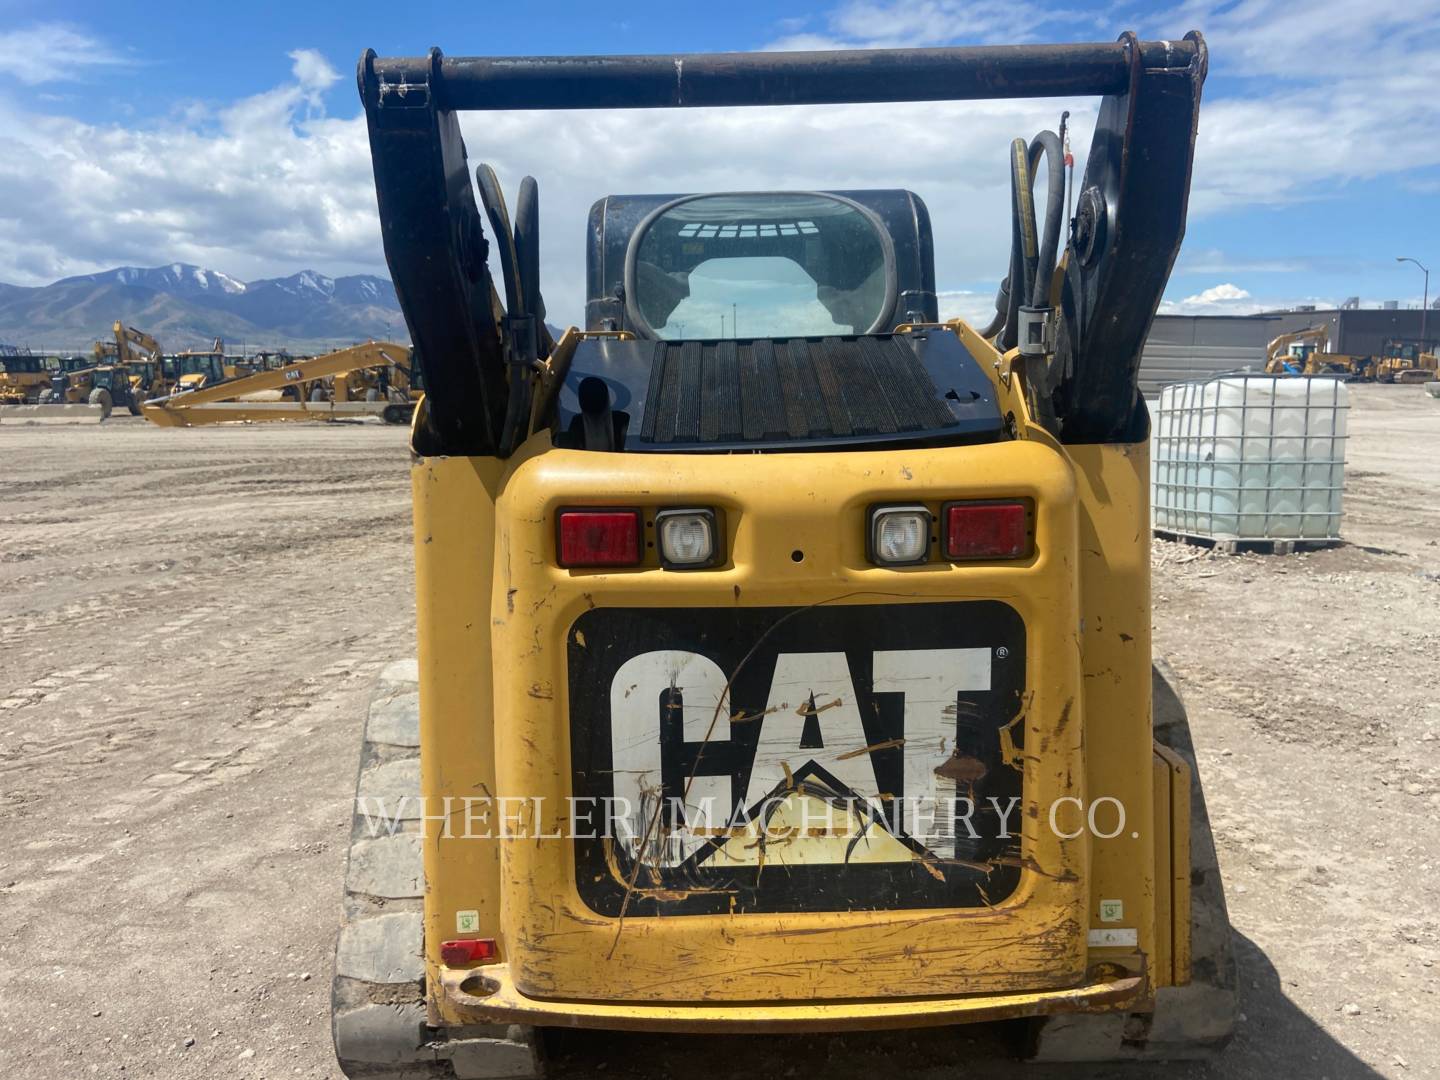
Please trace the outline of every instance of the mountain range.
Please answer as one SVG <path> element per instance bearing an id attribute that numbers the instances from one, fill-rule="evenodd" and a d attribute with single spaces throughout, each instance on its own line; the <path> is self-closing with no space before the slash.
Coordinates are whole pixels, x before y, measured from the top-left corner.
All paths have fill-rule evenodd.
<path id="1" fill-rule="evenodd" d="M 221 272 L 187 264 L 177 263 L 155 268 L 122 267 L 93 274 L 66 278 L 45 286 L 25 287 L 0 283 L 0 342 L 39 351 L 89 351 L 92 341 L 109 338 L 116 319 L 153 335 L 167 352 L 207 345 L 216 337 L 224 339 L 227 350 L 286 347 L 294 351 L 316 351 L 373 337 L 408 341 L 405 325 L 391 281 L 377 276 L 361 275 L 332 278 L 307 269 L 287 277 L 243 282 Z"/>

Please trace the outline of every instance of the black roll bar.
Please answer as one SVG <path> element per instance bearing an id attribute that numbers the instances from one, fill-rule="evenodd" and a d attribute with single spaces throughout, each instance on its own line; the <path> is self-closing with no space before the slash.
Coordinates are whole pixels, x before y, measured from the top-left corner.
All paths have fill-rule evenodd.
<path id="1" fill-rule="evenodd" d="M 1183 235 L 1200 92 L 1207 66 L 1204 40 L 1194 32 L 1179 40 L 1141 41 L 1129 32 L 1114 43 L 837 51 L 626 56 L 446 58 L 435 48 L 424 58 L 382 58 L 368 50 L 358 63 L 359 92 L 366 111 L 387 258 L 426 384 L 432 453 L 504 454 L 505 401 L 521 376 L 504 322 L 495 320 L 485 235 L 455 114 L 459 111 L 715 107 L 1021 98 L 1101 95 L 1102 104 L 1067 252 L 1065 287 L 1047 367 L 1032 372 L 1038 412 L 1065 441 L 1107 441 L 1134 435 L 1138 357 Z"/>
<path id="2" fill-rule="evenodd" d="M 368 52 L 362 63 L 362 86 L 378 96 L 406 92 L 406 87 L 429 84 L 439 107 L 456 111 L 651 108 L 826 104 L 1101 95 L 1123 93 L 1129 84 L 1131 46 L 1119 43 L 791 52 L 604 56 L 440 58 L 437 69 L 430 58 L 379 58 Z M 1141 68 L 1185 66 L 1196 56 L 1197 41 L 1138 42 Z"/>

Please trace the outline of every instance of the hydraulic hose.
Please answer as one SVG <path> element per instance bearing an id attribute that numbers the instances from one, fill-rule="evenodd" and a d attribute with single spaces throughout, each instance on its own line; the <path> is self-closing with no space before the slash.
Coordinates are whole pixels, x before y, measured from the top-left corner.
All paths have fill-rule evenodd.
<path id="1" fill-rule="evenodd" d="M 1035 171 L 1042 153 L 1046 156 L 1047 184 L 1046 215 L 1043 238 L 1039 248 L 1039 262 L 1031 290 L 1031 306 L 1040 307 L 1048 306 L 1050 288 L 1057 261 L 1064 210 L 1065 194 L 1065 175 L 1064 158 L 1061 140 L 1056 133 L 1045 129 L 1031 141 L 1028 152 L 1029 181 L 1031 185 L 1030 202 L 1032 216 L 1034 207 L 1033 186 Z"/>
<path id="2" fill-rule="evenodd" d="M 1006 317 L 1001 336 L 1002 349 L 1014 348 L 1017 341 L 1020 305 L 1029 305 L 1038 261 L 1033 192 L 1028 161 L 1027 145 L 1023 139 L 1017 138 L 1011 144 L 1012 238 Z"/>
<path id="3" fill-rule="evenodd" d="M 1002 350 L 1014 347 L 1018 341 L 1019 309 L 1023 306 L 1045 307 L 1057 260 L 1064 212 L 1064 191 L 1065 183 L 1062 145 L 1058 135 L 1047 130 L 1037 135 L 1028 146 L 1023 139 L 1017 138 L 1011 144 L 1010 162 L 1012 205 L 1012 240 L 1008 273 L 997 293 L 995 318 L 980 332 L 983 337 L 996 339 Z M 1046 158 L 1048 183 L 1043 236 L 1037 236 L 1033 183 L 1035 170 L 1043 153 Z"/>

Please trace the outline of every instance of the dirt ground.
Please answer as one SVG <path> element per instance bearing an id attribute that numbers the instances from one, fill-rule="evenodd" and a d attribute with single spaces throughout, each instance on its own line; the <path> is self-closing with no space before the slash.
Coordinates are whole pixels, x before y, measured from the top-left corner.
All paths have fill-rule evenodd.
<path id="1" fill-rule="evenodd" d="M 414 650 L 405 433 L 378 425 L 163 430 L 119 417 L 97 427 L 0 426 L 0 1077 L 335 1077 L 328 1030 L 328 988 L 358 740 L 369 686 L 382 664 Z M 1004 1033 L 909 1033 L 843 1038 L 685 1040 L 569 1035 L 550 1045 L 559 1077 L 762 1076 L 945 1076 L 1440 1077 L 1440 474 L 1440 404 L 1413 387 L 1354 387 L 1343 548 L 1295 557 L 1226 556 L 1155 542 L 1155 641 L 1181 676 L 1213 816 L 1243 971 L 1244 1017 L 1236 1041 L 1218 1064 L 1183 1068 L 1043 1072 L 988 1060 Z"/>

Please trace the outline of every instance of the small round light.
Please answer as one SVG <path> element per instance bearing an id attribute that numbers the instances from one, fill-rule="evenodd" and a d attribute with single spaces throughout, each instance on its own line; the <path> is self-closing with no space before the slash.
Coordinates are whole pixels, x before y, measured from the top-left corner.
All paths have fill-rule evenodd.
<path id="1" fill-rule="evenodd" d="M 665 511 L 658 515 L 659 537 L 662 558 L 666 564 L 677 566 L 698 566 L 708 564 L 715 555 L 713 519 L 709 512 L 673 512 Z"/>
<path id="2" fill-rule="evenodd" d="M 925 561 L 929 545 L 930 518 L 927 510 L 922 507 L 885 508 L 875 512 L 873 528 L 873 553 L 876 562 L 884 564 L 911 564 Z"/>

